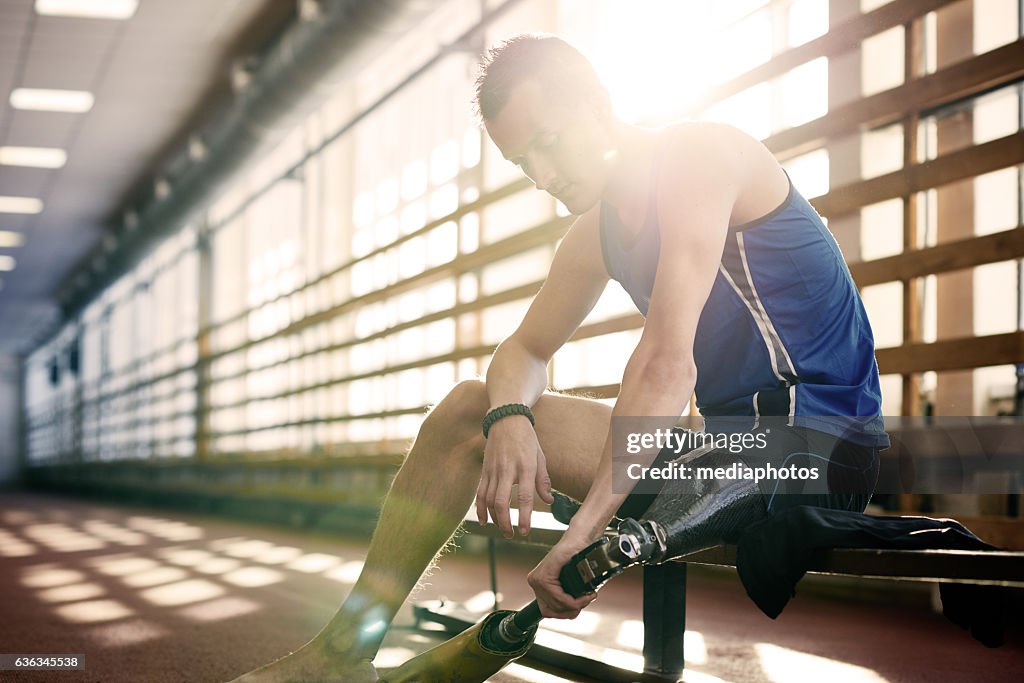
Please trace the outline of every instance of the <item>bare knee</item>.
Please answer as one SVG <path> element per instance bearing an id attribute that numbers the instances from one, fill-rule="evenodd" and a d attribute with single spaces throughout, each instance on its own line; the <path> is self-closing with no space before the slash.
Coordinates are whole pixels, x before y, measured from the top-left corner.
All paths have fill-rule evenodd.
<path id="1" fill-rule="evenodd" d="M 488 405 L 486 386 L 482 380 L 464 380 L 456 385 L 428 414 L 421 428 L 421 437 L 425 434 L 446 439 L 453 447 L 460 446 L 470 450 L 483 450 L 484 441 L 480 427 Z"/>

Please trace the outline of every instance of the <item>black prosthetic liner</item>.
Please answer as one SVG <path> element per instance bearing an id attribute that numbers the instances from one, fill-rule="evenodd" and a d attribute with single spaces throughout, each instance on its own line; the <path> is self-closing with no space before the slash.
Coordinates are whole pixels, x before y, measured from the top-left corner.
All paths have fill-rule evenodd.
<path id="1" fill-rule="evenodd" d="M 735 543 L 743 531 L 751 525 L 768 518 L 764 496 L 755 481 L 743 478 L 735 480 L 669 480 L 641 518 L 659 524 L 666 534 L 666 550 L 663 556 L 651 558 L 659 562 L 725 543 Z M 713 450 L 691 461 L 691 465 L 711 468 L 728 467 L 737 460 L 736 456 L 719 450 Z"/>

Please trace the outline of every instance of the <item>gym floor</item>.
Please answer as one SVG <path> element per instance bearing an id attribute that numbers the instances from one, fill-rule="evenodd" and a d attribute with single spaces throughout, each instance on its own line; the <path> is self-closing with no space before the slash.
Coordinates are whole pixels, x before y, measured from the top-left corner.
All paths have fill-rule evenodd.
<path id="1" fill-rule="evenodd" d="M 29 494 L 0 494 L 0 585 L 4 586 L 4 619 L 0 621 L 0 652 L 11 654 L 84 654 L 86 670 L 69 672 L 0 672 L 0 681 L 197 682 L 226 680 L 304 644 L 331 615 L 361 569 L 366 541 L 309 534 L 218 518 Z M 1016 614 L 1004 647 L 988 650 L 927 607 L 847 600 L 820 595 L 808 585 L 774 623 L 755 608 L 732 571 L 691 571 L 688 590 L 687 675 L 688 683 L 823 681 L 885 682 L 968 681 L 975 683 L 1018 680 L 1024 665 L 1024 630 Z M 628 573 L 607 584 L 597 601 L 574 622 L 546 621 L 541 640 L 563 650 L 577 651 L 630 668 L 641 667 L 640 573 Z M 413 600 L 447 599 L 485 612 L 491 607 L 486 560 L 480 553 L 448 553 Z M 408 603 L 396 619 L 377 660 L 378 668 L 393 666 L 440 641 L 440 635 L 415 631 Z M 498 579 L 504 606 L 519 607 L 532 597 L 524 580 L 535 559 L 517 553 L 501 556 Z M 491 680 L 538 682 L 573 680 L 514 664 Z"/>

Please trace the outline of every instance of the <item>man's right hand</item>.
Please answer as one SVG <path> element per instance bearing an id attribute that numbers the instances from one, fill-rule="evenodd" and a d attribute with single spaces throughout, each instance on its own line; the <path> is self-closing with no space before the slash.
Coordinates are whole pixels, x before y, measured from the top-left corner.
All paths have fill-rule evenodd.
<path id="1" fill-rule="evenodd" d="M 510 517 L 510 500 L 513 485 L 518 485 L 519 532 L 524 536 L 529 533 L 535 490 L 547 504 L 553 502 L 550 479 L 547 470 L 545 457 L 539 443 L 535 429 L 528 419 L 521 415 L 512 415 L 496 422 L 491 426 L 485 448 L 483 465 L 480 482 L 476 494 L 478 521 L 484 526 L 490 517 L 498 526 L 506 538 L 512 538 L 514 534 Z"/>

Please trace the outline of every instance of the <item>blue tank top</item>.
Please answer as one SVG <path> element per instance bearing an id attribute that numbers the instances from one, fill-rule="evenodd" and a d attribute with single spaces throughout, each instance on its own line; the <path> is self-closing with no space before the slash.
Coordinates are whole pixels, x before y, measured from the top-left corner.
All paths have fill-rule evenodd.
<path id="1" fill-rule="evenodd" d="M 718 272 L 697 326 L 693 353 L 698 375 L 694 395 L 709 432 L 732 431 L 736 417 L 752 417 L 755 427 L 762 416 L 784 417 L 787 424 L 820 430 L 865 446 L 884 447 L 890 445 L 881 414 L 881 397 L 872 331 L 860 297 L 836 241 L 815 210 L 790 182 L 788 196 L 780 206 L 757 221 L 730 227 Z M 646 317 L 661 247 L 655 198 L 652 190 L 645 224 L 636 235 L 628 235 L 613 207 L 600 207 L 600 230 L 603 258 L 609 275 L 623 286 L 641 313 Z"/>

